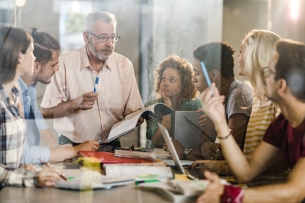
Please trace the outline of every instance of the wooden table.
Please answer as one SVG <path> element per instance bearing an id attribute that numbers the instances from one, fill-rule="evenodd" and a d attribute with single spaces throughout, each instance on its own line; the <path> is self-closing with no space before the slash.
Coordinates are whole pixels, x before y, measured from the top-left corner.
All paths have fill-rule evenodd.
<path id="1" fill-rule="evenodd" d="M 27 203 L 88 203 L 142 203 L 164 203 L 168 201 L 153 191 L 146 191 L 139 189 L 135 188 L 135 184 L 128 184 L 130 185 L 115 187 L 110 190 L 79 191 L 64 190 L 55 188 L 31 188 L 11 187 L 7 187 L 3 188 L 0 192 L 0 203 L 14 203 L 18 202 Z"/>

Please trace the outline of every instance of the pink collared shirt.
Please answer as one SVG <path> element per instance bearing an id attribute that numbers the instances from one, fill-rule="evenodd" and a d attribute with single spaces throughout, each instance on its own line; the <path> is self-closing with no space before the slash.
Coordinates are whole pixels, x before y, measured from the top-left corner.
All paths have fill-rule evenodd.
<path id="1" fill-rule="evenodd" d="M 99 73 L 93 71 L 90 67 L 89 60 L 86 51 L 86 45 L 82 48 L 62 55 L 59 60 L 59 70 L 53 75 L 51 83 L 47 87 L 41 105 L 44 108 L 49 108 L 57 106 L 60 102 L 76 99 L 84 93 L 93 91 L 96 76 L 99 75 L 99 81 L 96 92 L 99 93 L 98 100 L 91 110 L 80 110 L 75 113 L 59 119 L 54 119 L 54 129 L 61 134 L 64 135 L 74 142 L 79 143 L 89 140 L 98 140 L 102 139 L 105 142 L 113 125 L 122 119 L 122 117 L 143 107 L 142 101 L 134 74 L 134 69 L 131 63 L 126 57 L 114 52 L 109 59 L 105 61 L 104 65 Z"/>

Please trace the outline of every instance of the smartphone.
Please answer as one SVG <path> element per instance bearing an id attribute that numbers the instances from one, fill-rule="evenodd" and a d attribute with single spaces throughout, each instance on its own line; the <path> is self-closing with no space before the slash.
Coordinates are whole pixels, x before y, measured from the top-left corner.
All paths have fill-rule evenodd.
<path id="1" fill-rule="evenodd" d="M 201 61 L 200 64 L 204 75 L 207 83 L 209 87 L 211 86 L 211 82 L 209 77 L 208 74 L 206 67 L 203 61 Z"/>

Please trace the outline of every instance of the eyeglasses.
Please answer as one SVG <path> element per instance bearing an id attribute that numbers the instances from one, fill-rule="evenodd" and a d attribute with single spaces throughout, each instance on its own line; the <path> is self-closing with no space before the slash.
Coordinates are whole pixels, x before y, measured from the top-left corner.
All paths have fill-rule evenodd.
<path id="1" fill-rule="evenodd" d="M 117 42 L 120 37 L 118 35 L 114 36 L 109 36 L 109 37 L 106 35 L 98 36 L 90 32 L 86 32 L 90 34 L 91 34 L 97 38 L 99 42 L 103 43 L 107 41 L 109 39 L 111 39 L 112 42 Z"/>
<path id="2" fill-rule="evenodd" d="M 266 78 L 270 76 L 271 74 L 279 78 L 282 78 L 278 76 L 274 71 L 270 70 L 268 66 L 263 68 L 262 67 L 263 76 Z"/>

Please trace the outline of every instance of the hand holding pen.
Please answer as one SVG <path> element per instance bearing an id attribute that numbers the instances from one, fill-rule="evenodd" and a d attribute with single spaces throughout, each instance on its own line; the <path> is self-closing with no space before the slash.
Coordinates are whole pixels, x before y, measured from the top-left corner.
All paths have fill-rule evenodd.
<path id="1" fill-rule="evenodd" d="M 38 173 L 37 180 L 37 186 L 43 187 L 48 186 L 54 186 L 56 181 L 60 181 L 58 180 L 63 179 L 66 181 L 67 179 L 62 173 L 62 171 L 60 170 L 49 166 L 49 164 L 45 162 L 40 159 L 39 159 L 41 162 L 42 163 L 46 166 L 42 171 Z"/>

